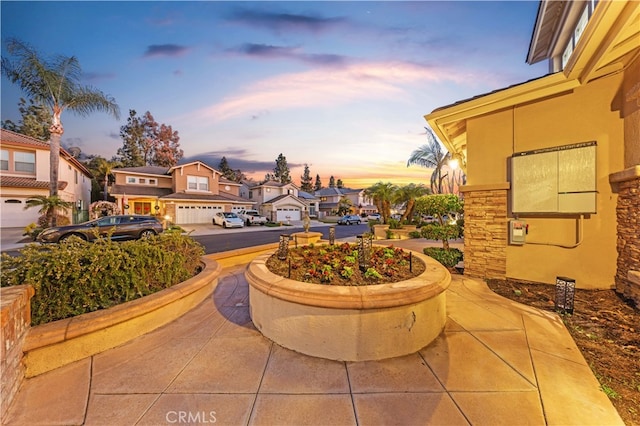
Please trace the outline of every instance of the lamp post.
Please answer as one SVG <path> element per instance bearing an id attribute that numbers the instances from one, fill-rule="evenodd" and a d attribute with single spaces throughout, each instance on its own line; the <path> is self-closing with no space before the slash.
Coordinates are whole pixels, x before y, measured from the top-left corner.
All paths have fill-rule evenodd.
<path id="1" fill-rule="evenodd" d="M 370 262 L 372 246 L 372 240 L 370 235 L 364 234 L 356 237 L 358 244 L 358 261 L 359 267 L 362 271 L 366 271 L 370 267 Z"/>

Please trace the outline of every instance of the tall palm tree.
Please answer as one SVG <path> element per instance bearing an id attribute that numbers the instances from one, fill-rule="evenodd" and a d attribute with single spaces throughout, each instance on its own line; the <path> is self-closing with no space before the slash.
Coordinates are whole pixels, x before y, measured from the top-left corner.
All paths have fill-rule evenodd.
<path id="1" fill-rule="evenodd" d="M 417 184 L 412 183 L 401 187 L 396 192 L 396 203 L 405 205 L 405 210 L 400 220 L 402 222 L 413 217 L 416 199 L 427 194 L 431 191 L 422 184 Z"/>
<path id="2" fill-rule="evenodd" d="M 34 101 L 47 107 L 52 112 L 52 124 L 50 128 L 50 196 L 58 196 L 58 173 L 61 137 L 64 131 L 61 120 L 61 113 L 67 109 L 83 116 L 95 111 L 106 112 L 119 119 L 119 108 L 114 99 L 98 90 L 91 87 L 80 84 L 82 73 L 78 59 L 74 56 L 68 57 L 59 55 L 48 61 L 40 56 L 32 47 L 16 39 L 9 39 L 7 43 L 7 51 L 18 59 L 14 62 L 3 56 L 1 64 L 2 73 L 6 75 L 12 83 L 18 83 L 23 91 Z M 53 217 L 55 226 L 55 214 Z"/>
<path id="3" fill-rule="evenodd" d="M 364 190 L 365 195 L 372 199 L 373 202 L 376 206 L 381 216 L 384 223 L 388 223 L 390 216 L 391 204 L 394 199 L 397 187 L 390 182 L 384 183 L 380 181 L 368 188 Z"/>
<path id="4" fill-rule="evenodd" d="M 407 167 L 414 164 L 427 168 L 434 168 L 430 180 L 431 189 L 433 193 L 439 194 L 443 193 L 442 183 L 448 174 L 442 175 L 442 170 L 451 156 L 442 146 L 431 129 L 425 126 L 428 143 L 419 147 L 418 149 L 413 151 L 407 163 Z"/>
<path id="5" fill-rule="evenodd" d="M 40 195 L 31 197 L 27 200 L 24 209 L 28 209 L 34 207 L 39 207 L 39 213 L 45 216 L 47 221 L 47 226 L 56 226 L 55 220 L 54 220 L 59 212 L 66 213 L 69 209 L 73 207 L 73 203 L 62 200 L 59 196 L 45 196 Z"/>

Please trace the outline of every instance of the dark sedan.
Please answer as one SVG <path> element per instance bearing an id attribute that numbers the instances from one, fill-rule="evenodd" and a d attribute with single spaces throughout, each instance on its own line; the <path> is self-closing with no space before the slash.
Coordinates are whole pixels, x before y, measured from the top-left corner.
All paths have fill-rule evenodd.
<path id="1" fill-rule="evenodd" d="M 145 238 L 163 232 L 163 227 L 161 222 L 156 218 L 151 216 L 133 215 L 120 215 L 116 216 L 108 216 L 79 224 L 47 228 L 38 235 L 37 241 L 47 243 L 56 243 L 72 236 L 76 236 L 84 240 L 89 241 L 110 236 L 112 240 L 121 240 Z"/>

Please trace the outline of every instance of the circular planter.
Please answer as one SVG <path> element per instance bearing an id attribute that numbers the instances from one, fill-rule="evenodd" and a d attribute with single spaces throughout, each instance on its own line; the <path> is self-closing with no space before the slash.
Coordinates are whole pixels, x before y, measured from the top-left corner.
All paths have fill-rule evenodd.
<path id="1" fill-rule="evenodd" d="M 412 252 L 414 256 L 426 263 L 426 271 L 413 279 L 387 284 L 364 286 L 335 286 L 305 283 L 284 278 L 269 271 L 265 262 L 271 254 L 263 254 L 252 261 L 244 274 L 249 284 L 250 310 L 253 323 L 262 334 L 279 345 L 307 355 L 336 360 L 353 361 L 376 360 L 405 355 L 415 352 L 431 343 L 443 330 L 446 319 L 445 292 L 452 280 L 448 270 L 432 259 L 420 253 Z"/>

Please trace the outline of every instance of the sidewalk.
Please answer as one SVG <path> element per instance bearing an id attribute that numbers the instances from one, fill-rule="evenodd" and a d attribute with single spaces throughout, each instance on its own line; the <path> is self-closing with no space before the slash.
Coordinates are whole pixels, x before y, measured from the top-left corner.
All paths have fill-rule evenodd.
<path id="1" fill-rule="evenodd" d="M 25 381 L 4 421 L 6 425 L 52 425 L 56 424 L 121 425 L 205 424 L 234 425 L 469 425 L 623 425 L 620 417 L 595 378 L 558 315 L 513 302 L 490 291 L 484 283 L 456 274 L 447 293 L 447 321 L 444 332 L 430 345 L 413 354 L 381 361 L 344 362 L 319 359 L 294 352 L 270 342 L 253 326 L 249 314 L 248 286 L 243 265 L 225 269 L 211 298 L 168 325 L 121 346 Z M 393 240 L 394 245 L 419 250 L 423 247 L 419 240 Z"/>

